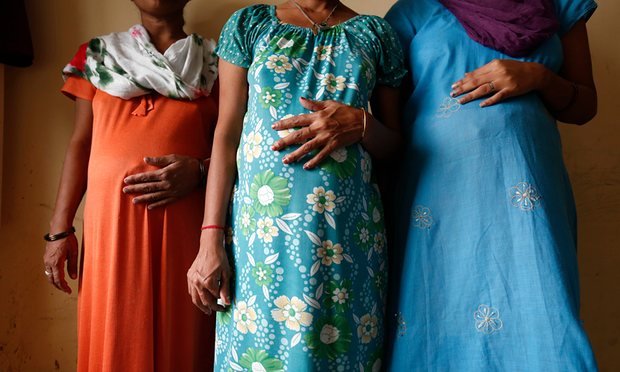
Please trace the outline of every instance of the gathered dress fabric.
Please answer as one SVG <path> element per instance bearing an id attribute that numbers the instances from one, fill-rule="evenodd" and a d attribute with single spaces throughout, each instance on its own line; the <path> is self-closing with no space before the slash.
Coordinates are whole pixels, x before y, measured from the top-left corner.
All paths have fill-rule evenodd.
<path id="1" fill-rule="evenodd" d="M 479 107 L 480 100 L 462 105 L 450 96 L 451 85 L 466 73 L 497 59 L 512 59 L 506 55 L 472 41 L 454 15 L 435 0 L 399 0 L 385 17 L 400 37 L 411 74 L 413 90 L 406 104 L 404 124 L 407 146 L 397 173 L 393 194 L 394 225 L 389 289 L 388 366 L 389 371 L 595 371 L 597 367 L 579 316 L 579 293 L 576 242 L 576 213 L 571 187 L 564 163 L 557 124 L 538 94 L 530 93 L 484 108 Z M 587 20 L 597 6 L 590 0 L 555 0 L 554 5 L 561 29 L 528 56 L 517 60 L 537 62 L 556 72 L 560 70 L 563 60 L 561 37 L 580 20 Z"/>
<path id="2" fill-rule="evenodd" d="M 309 113 L 299 102 L 300 97 L 318 100 L 336 100 L 355 107 L 366 108 L 375 85 L 398 86 L 405 73 L 400 45 L 390 26 L 378 17 L 360 15 L 314 35 L 310 29 L 280 22 L 274 6 L 256 5 L 236 12 L 223 29 L 217 52 L 221 59 L 246 69 L 249 87 L 249 98 L 237 158 L 237 178 L 232 197 L 228 242 L 234 268 L 234 302 L 228 312 L 218 314 L 215 370 L 220 371 L 328 371 L 377 370 L 382 363 L 386 273 L 386 244 L 382 207 L 379 192 L 372 178 L 371 156 L 358 144 L 336 150 L 318 169 L 303 170 L 303 161 L 285 166 L 281 159 L 296 147 L 278 153 L 271 150 L 271 144 L 293 131 L 275 131 L 270 127 L 275 121 L 295 115 Z"/>
<path id="3" fill-rule="evenodd" d="M 88 80 L 69 75 L 62 90 L 68 97 L 92 100 L 93 116 L 92 145 L 90 155 L 84 215 L 84 235 L 79 274 L 78 319 L 78 371 L 209 371 L 213 367 L 214 317 L 205 315 L 193 305 L 187 291 L 186 274 L 198 251 L 204 200 L 204 188 L 199 188 L 177 201 L 164 207 L 147 211 L 146 204 L 132 204 L 135 195 L 123 194 L 124 178 L 133 174 L 158 169 L 144 163 L 144 157 L 177 154 L 203 159 L 209 157 L 217 111 L 216 100 L 211 96 L 190 100 L 175 100 L 156 94 L 150 94 L 125 100 L 95 88 Z"/>

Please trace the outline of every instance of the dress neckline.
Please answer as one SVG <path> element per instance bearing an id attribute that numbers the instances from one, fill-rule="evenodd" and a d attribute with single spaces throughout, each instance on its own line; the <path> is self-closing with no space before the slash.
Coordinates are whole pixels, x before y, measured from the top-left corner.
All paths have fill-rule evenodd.
<path id="1" fill-rule="evenodd" d="M 270 14 L 272 17 L 278 24 L 292 27 L 298 29 L 305 30 L 312 33 L 312 28 L 293 24 L 282 21 L 277 15 L 277 5 L 269 5 Z M 362 14 L 358 14 L 354 16 L 337 24 L 331 26 L 325 30 L 319 31 L 317 35 L 322 33 L 327 32 L 340 27 L 360 18 L 365 16 Z"/>

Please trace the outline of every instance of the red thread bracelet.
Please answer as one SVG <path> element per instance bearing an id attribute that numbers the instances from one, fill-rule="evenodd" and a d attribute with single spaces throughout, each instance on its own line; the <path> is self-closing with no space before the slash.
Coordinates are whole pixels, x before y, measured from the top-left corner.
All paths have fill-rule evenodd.
<path id="1" fill-rule="evenodd" d="M 224 226 L 216 225 L 205 225 L 207 226 L 203 226 L 202 225 L 201 230 L 214 229 L 216 229 L 224 231 L 225 229 L 225 227 Z"/>

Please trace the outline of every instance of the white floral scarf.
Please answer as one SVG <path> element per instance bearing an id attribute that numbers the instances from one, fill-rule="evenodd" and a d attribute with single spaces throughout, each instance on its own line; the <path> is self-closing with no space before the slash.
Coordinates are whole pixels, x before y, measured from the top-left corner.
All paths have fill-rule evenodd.
<path id="1" fill-rule="evenodd" d="M 65 78 L 70 75 L 78 75 L 88 80 L 97 88 L 111 95 L 124 99 L 128 99 L 156 92 L 169 98 L 190 100 L 209 95 L 217 76 L 217 58 L 214 52 L 216 43 L 212 40 L 207 40 L 196 34 L 192 34 L 185 38 L 177 41 L 166 50 L 163 55 L 154 47 L 145 28 L 140 25 L 135 25 L 126 32 L 114 33 L 92 39 L 85 47 L 85 53 L 79 51 L 75 58 L 62 70 Z"/>

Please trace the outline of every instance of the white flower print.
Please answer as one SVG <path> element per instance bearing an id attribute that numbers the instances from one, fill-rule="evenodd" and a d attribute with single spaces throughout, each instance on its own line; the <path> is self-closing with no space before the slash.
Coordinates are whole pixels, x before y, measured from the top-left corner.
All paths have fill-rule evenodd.
<path id="1" fill-rule="evenodd" d="M 476 329 L 480 332 L 487 334 L 491 334 L 499 330 L 503 327 L 503 323 L 500 317 L 499 311 L 496 309 L 487 305 L 481 304 L 478 309 L 474 314 L 474 318 L 476 323 Z"/>
<path id="2" fill-rule="evenodd" d="M 319 339 L 325 344 L 332 344 L 336 342 L 339 338 L 340 336 L 340 331 L 335 327 L 329 324 L 325 324 L 321 330 Z"/>
<path id="3" fill-rule="evenodd" d="M 257 225 L 257 233 L 258 237 L 266 243 L 270 243 L 273 242 L 273 238 L 279 235 L 278 228 L 274 226 L 274 220 L 268 217 L 265 217 L 258 220 Z"/>
<path id="4" fill-rule="evenodd" d="M 541 198 L 536 188 L 532 185 L 526 182 L 521 182 L 514 186 L 510 190 L 511 201 L 512 205 L 524 211 L 531 211 L 535 209 L 539 203 Z"/>
<path id="5" fill-rule="evenodd" d="M 326 240 L 322 242 L 322 246 L 317 248 L 317 255 L 321 260 L 322 264 L 330 267 L 332 263 L 339 264 L 342 262 L 343 256 L 343 247 L 339 244 L 335 244 L 330 240 Z"/>
<path id="6" fill-rule="evenodd" d="M 377 317 L 374 315 L 368 314 L 364 314 L 360 319 L 359 324 L 357 328 L 357 336 L 361 339 L 361 343 L 365 344 L 369 343 L 377 336 L 378 332 Z"/>
<path id="7" fill-rule="evenodd" d="M 320 83 L 322 87 L 325 86 L 325 89 L 331 93 L 335 93 L 337 91 L 343 91 L 346 86 L 345 81 L 346 83 L 346 78 L 342 76 L 336 76 L 333 74 L 329 73 L 324 75 Z"/>
<path id="8" fill-rule="evenodd" d="M 251 162 L 255 159 L 259 157 L 262 151 L 261 145 L 263 138 L 261 134 L 257 132 L 250 132 L 247 136 L 244 144 L 243 151 L 247 162 Z"/>
<path id="9" fill-rule="evenodd" d="M 336 162 L 341 163 L 347 160 L 347 152 L 346 148 L 342 147 L 341 147 L 332 152 L 329 156 L 336 161 Z"/>
<path id="10" fill-rule="evenodd" d="M 311 313 L 305 312 L 307 304 L 294 295 L 290 300 L 287 296 L 282 295 L 275 300 L 274 303 L 278 308 L 271 311 L 272 317 L 279 322 L 284 322 L 287 328 L 294 331 L 299 331 L 301 326 L 309 327 L 312 322 L 313 317 Z"/>
<path id="11" fill-rule="evenodd" d="M 383 233 L 380 232 L 375 235 L 373 249 L 374 247 L 375 252 L 380 253 L 382 253 L 385 246 L 386 239 Z"/>
<path id="12" fill-rule="evenodd" d="M 432 214 L 431 210 L 427 207 L 419 205 L 414 208 L 412 219 L 412 224 L 416 227 L 422 229 L 429 229 L 434 223 Z"/>
<path id="13" fill-rule="evenodd" d="M 444 118 L 448 118 L 456 112 L 460 110 L 461 106 L 460 102 L 456 99 L 451 97 L 445 97 L 440 106 L 438 110 L 437 117 Z"/>
<path id="14" fill-rule="evenodd" d="M 369 153 L 364 152 L 360 163 L 362 172 L 363 181 L 366 183 L 370 182 L 371 176 L 371 171 L 372 173 L 371 167 L 372 163 L 371 162 L 370 155 L 367 154 Z"/>
<path id="15" fill-rule="evenodd" d="M 335 303 L 340 304 L 344 304 L 349 298 L 349 294 L 347 288 L 336 288 L 332 293 L 331 300 Z"/>
<path id="16" fill-rule="evenodd" d="M 251 226 L 252 220 L 250 213 L 246 210 L 241 213 L 241 224 L 242 228 L 247 229 Z"/>
<path id="17" fill-rule="evenodd" d="M 313 187 L 313 193 L 307 195 L 307 203 L 313 205 L 313 210 L 319 213 L 323 213 L 326 211 L 331 212 L 335 209 L 335 204 L 336 196 L 334 192 L 330 190 L 326 191 L 324 187 Z"/>
<path id="18" fill-rule="evenodd" d="M 266 64 L 267 68 L 273 70 L 279 74 L 283 74 L 287 72 L 292 70 L 292 65 L 289 61 L 289 57 L 282 55 L 277 56 L 273 55 L 268 57 Z"/>
<path id="19" fill-rule="evenodd" d="M 359 231 L 359 239 L 361 243 L 368 243 L 370 240 L 370 232 L 368 228 L 366 227 L 362 227 Z"/>
<path id="20" fill-rule="evenodd" d="M 332 55 L 334 51 L 334 47 L 330 45 L 320 45 L 314 48 L 314 50 L 315 55 L 317 55 L 318 59 L 321 61 L 327 60 L 330 61 L 332 60 Z"/>
<path id="21" fill-rule="evenodd" d="M 256 326 L 257 315 L 254 309 L 247 304 L 247 303 L 243 301 L 239 301 L 235 308 L 233 317 L 236 325 L 236 329 L 241 333 L 246 334 L 249 332 L 253 334 L 257 332 L 257 324 Z"/>
<path id="22" fill-rule="evenodd" d="M 295 130 L 294 128 L 288 128 L 290 129 L 286 129 L 277 131 L 278 136 L 281 138 L 287 137 L 290 134 L 296 131 Z M 290 118 L 294 117 L 294 115 L 290 114 L 288 114 L 281 118 L 281 120 L 289 119 Z"/>

